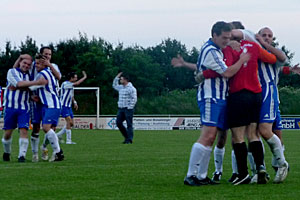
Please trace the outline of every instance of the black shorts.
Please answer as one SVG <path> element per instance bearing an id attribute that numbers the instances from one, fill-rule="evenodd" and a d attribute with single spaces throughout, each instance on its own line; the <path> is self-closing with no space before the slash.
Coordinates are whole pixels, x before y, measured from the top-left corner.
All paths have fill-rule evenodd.
<path id="1" fill-rule="evenodd" d="M 227 99 L 227 115 L 229 128 L 231 128 L 250 125 L 248 124 L 252 123 L 258 123 L 259 121 L 261 105 L 262 105 L 262 97 L 261 93 L 254 93 L 248 90 L 243 90 L 238 92 L 230 94 Z"/>

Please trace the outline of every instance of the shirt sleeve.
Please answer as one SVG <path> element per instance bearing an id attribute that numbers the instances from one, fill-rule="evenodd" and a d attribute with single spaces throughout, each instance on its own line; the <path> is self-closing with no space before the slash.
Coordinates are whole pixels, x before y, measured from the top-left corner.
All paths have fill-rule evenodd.
<path id="1" fill-rule="evenodd" d="M 251 32 L 253 31 L 242 29 L 239 30 L 243 33 L 243 39 L 249 41 L 254 42 L 261 46 L 261 45 L 257 39 L 256 40 L 255 33 Z"/>
<path id="2" fill-rule="evenodd" d="M 7 74 L 7 79 L 8 83 L 9 83 L 15 87 L 17 87 L 17 83 L 21 81 L 23 81 L 21 77 L 20 78 L 19 74 L 16 69 L 10 69 Z"/>
<path id="3" fill-rule="evenodd" d="M 54 64 L 56 63 L 51 63 L 51 64 L 58 73 L 59 73 L 61 79 L 61 75 L 62 76 L 59 68 L 58 65 Z"/>
<path id="4" fill-rule="evenodd" d="M 227 67 L 224 61 L 223 60 L 223 54 L 218 51 L 213 49 L 208 52 L 206 57 L 203 63 L 203 65 L 207 68 L 215 71 L 220 74 L 224 73 L 226 71 Z"/>
<path id="5" fill-rule="evenodd" d="M 261 61 L 272 64 L 276 63 L 276 56 L 270 53 L 264 49 L 257 45 L 257 46 L 259 50 L 259 55 L 258 57 Z"/>
<path id="6" fill-rule="evenodd" d="M 115 90 L 119 91 L 122 87 L 123 86 L 119 84 L 119 80 L 120 78 L 119 77 L 115 77 L 113 81 L 113 85 L 112 86 Z"/>

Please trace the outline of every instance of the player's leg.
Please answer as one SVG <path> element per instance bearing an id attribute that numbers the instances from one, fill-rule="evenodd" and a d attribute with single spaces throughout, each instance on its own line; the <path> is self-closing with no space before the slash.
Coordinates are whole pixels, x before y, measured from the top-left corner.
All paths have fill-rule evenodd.
<path id="1" fill-rule="evenodd" d="M 53 154 L 49 161 L 51 162 L 54 161 L 60 161 L 64 159 L 63 151 L 61 149 L 58 140 L 58 138 L 54 131 L 52 127 L 56 127 L 57 123 L 58 125 L 58 121 L 60 114 L 60 110 L 58 109 L 54 109 L 44 108 L 44 112 L 45 114 L 43 118 L 43 126 L 42 124 L 43 130 L 46 134 L 46 136 L 50 143 L 53 150 Z"/>
<path id="2" fill-rule="evenodd" d="M 213 175 L 212 180 L 216 181 L 220 181 L 221 179 L 222 174 L 223 170 L 223 162 L 225 151 L 225 145 L 227 137 L 227 131 L 218 131 L 218 134 L 217 143 L 214 149 L 214 155 L 215 171 Z"/>
<path id="3" fill-rule="evenodd" d="M 192 186 L 195 186 L 211 184 L 217 184 L 206 176 L 207 174 L 210 157 L 212 151 L 212 147 L 216 137 L 218 128 L 225 129 L 226 103 L 225 101 L 215 101 L 211 99 L 207 99 L 198 103 L 200 109 L 201 117 L 201 122 L 203 126 L 202 129 L 201 134 L 199 138 L 192 148 L 189 161 L 189 165 L 187 175 L 184 180 L 184 184 Z"/>
<path id="4" fill-rule="evenodd" d="M 18 115 L 18 111 L 14 109 L 6 108 L 5 107 L 4 114 L 4 127 L 3 125 L 4 134 L 2 140 L 4 150 L 3 157 L 3 161 L 10 161 L 11 148 L 12 142 L 12 136 L 13 130 L 17 127 Z"/>
<path id="5" fill-rule="evenodd" d="M 274 134 L 273 133 L 272 128 L 274 120 L 275 121 L 278 108 L 279 104 L 278 99 L 277 89 L 274 83 L 269 83 L 268 87 L 263 88 L 263 94 L 265 94 L 264 100 L 262 106 L 260 117 L 259 132 L 262 137 L 266 140 L 274 156 L 278 162 L 279 168 L 274 179 L 274 183 L 280 183 L 287 177 L 288 171 L 288 164 L 284 157 L 283 150 L 280 139 Z"/>

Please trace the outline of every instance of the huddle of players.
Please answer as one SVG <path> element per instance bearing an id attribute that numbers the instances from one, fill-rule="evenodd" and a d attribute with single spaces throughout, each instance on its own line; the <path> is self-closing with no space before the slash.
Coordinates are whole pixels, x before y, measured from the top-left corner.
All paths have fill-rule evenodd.
<path id="1" fill-rule="evenodd" d="M 4 134 L 2 140 L 4 149 L 3 160 L 10 161 L 12 138 L 13 130 L 18 127 L 20 133 L 19 144 L 19 149 L 18 162 L 25 162 L 26 155 L 29 143 L 28 136 L 28 132 L 30 117 L 33 128 L 31 139 L 31 143 L 33 155 L 32 162 L 38 162 L 39 137 L 40 125 L 42 121 L 42 128 L 45 133 L 44 141 L 42 147 L 43 152 L 42 157 L 43 160 L 48 160 L 48 151 L 46 146 L 50 143 L 53 150 L 53 153 L 49 161 L 61 161 L 65 158 L 63 152 L 60 147 L 58 138 L 55 132 L 56 127 L 58 123 L 61 110 L 68 110 L 68 115 L 73 117 L 72 109 L 68 109 L 74 101 L 73 85 L 66 90 L 68 94 L 68 104 L 66 104 L 59 99 L 58 81 L 61 79 L 61 74 L 57 64 L 50 63 L 52 52 L 49 47 L 42 47 L 39 54 L 35 56 L 34 62 L 31 56 L 26 54 L 21 55 L 16 61 L 13 67 L 7 72 L 7 87 L 4 94 Z M 77 75 L 73 73 L 71 78 L 66 83 L 71 80 L 75 82 L 77 79 Z M 87 77 L 84 72 L 84 78 L 81 82 Z M 67 96 L 62 93 L 62 97 Z"/>
<path id="2" fill-rule="evenodd" d="M 233 185 L 245 184 L 250 183 L 251 179 L 248 173 L 247 162 L 248 149 L 244 139 L 246 134 L 249 144 L 249 149 L 253 156 L 256 166 L 256 182 L 260 184 L 264 184 L 268 182 L 269 178 L 264 163 L 264 152 L 263 145 L 260 139 L 260 135 L 264 138 L 269 145 L 276 161 L 277 169 L 276 175 L 274 179 L 274 183 L 281 183 L 287 176 L 289 166 L 285 159 L 283 152 L 283 148 L 280 140 L 272 131 L 272 126 L 275 119 L 280 119 L 278 94 L 277 90 L 278 74 L 280 67 L 278 61 L 282 63 L 285 62 L 285 54 L 271 45 L 273 38 L 273 32 L 268 28 L 262 28 L 257 36 L 246 30 L 232 30 L 234 25 L 241 25 L 241 23 L 234 22 L 234 23 L 217 22 L 212 29 L 212 37 L 202 46 L 197 64 L 185 62 L 181 57 L 171 59 L 174 67 L 185 67 L 197 71 L 198 73 L 195 78 L 199 81 L 198 93 L 197 98 L 201 116 L 201 121 L 203 126 L 201 135 L 197 142 L 193 145 L 190 157 L 188 172 L 183 184 L 194 186 L 217 184 L 214 180 L 220 180 L 222 169 L 222 161 L 224 154 L 224 147 L 226 136 L 226 131 L 229 127 L 232 133 L 233 153 L 236 159 L 237 168 L 236 175 L 231 181 Z M 215 154 L 219 159 L 215 158 L 216 170 L 214 174 L 213 180 L 207 177 L 208 166 L 213 144 L 216 137 L 219 132 L 218 146 L 215 149 Z M 233 38 L 238 41 L 229 41 Z"/>

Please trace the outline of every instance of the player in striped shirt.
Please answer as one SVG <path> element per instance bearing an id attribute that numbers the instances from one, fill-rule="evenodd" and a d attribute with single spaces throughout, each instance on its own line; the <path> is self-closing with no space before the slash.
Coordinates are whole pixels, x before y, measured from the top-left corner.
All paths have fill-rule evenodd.
<path id="1" fill-rule="evenodd" d="M 4 126 L 3 128 L 5 131 L 2 141 L 4 149 L 3 160 L 6 161 L 10 161 L 12 137 L 13 130 L 18 126 L 20 134 L 19 143 L 19 151 L 18 162 L 25 162 L 26 155 L 28 146 L 28 132 L 27 132 L 29 125 L 29 114 L 30 110 L 29 99 L 30 96 L 28 88 L 29 86 L 45 84 L 45 80 L 30 81 L 28 71 L 30 68 L 32 61 L 31 56 L 25 54 L 21 55 L 15 63 L 15 67 L 9 70 L 7 74 L 7 87 L 4 94 Z"/>
<path id="2" fill-rule="evenodd" d="M 61 110 L 61 116 L 65 118 L 66 122 L 66 124 L 61 131 L 57 133 L 57 135 L 60 139 L 65 132 L 66 134 L 66 144 L 77 144 L 71 140 L 71 128 L 73 127 L 74 121 L 73 123 L 73 119 L 72 102 L 76 110 L 78 109 L 78 105 L 74 98 L 74 86 L 77 86 L 83 82 L 87 77 L 86 72 L 82 71 L 83 76 L 79 81 L 75 72 L 72 72 L 67 75 L 67 81 L 63 82 L 61 86 L 61 92 L 60 99 L 62 107 Z"/>
<path id="3" fill-rule="evenodd" d="M 42 115 L 42 110 L 43 104 L 39 101 L 37 102 L 31 101 L 31 122 L 33 126 L 31 137 L 31 145 L 33 154 L 32 159 L 33 162 L 38 162 L 39 158 L 38 159 L 39 141 L 39 133 L 42 120 L 43 116 Z M 52 55 L 52 51 L 50 47 L 46 46 L 45 46 L 40 49 L 40 54 L 44 56 L 43 57 L 45 64 L 51 71 L 54 76 L 55 76 L 56 80 L 55 79 L 56 84 L 57 92 L 59 87 L 59 82 L 58 82 L 61 78 L 61 74 L 59 69 L 57 65 L 51 62 Z M 30 72 L 31 80 L 34 80 L 38 73 L 36 69 L 36 64 L 37 63 L 33 62 Z M 48 149 L 46 148 L 42 148 L 42 159 L 44 160 L 48 160 Z M 44 140 L 44 144 L 45 143 L 49 142 L 46 140 Z"/>
<path id="4" fill-rule="evenodd" d="M 59 145 L 57 136 L 54 131 L 58 123 L 59 118 L 60 114 L 60 110 L 61 106 L 57 90 L 56 79 L 47 65 L 47 63 L 42 55 L 36 55 L 36 68 L 38 72 L 37 77 L 36 75 L 35 80 L 39 80 L 41 79 L 46 80 L 47 84 L 41 87 L 37 88 L 32 88 L 33 90 L 37 90 L 39 98 L 43 105 L 42 111 L 43 115 L 42 124 L 43 131 L 46 133 L 45 137 L 50 143 L 53 150 L 53 154 L 49 161 L 62 161 L 64 158 L 63 152 Z"/>

